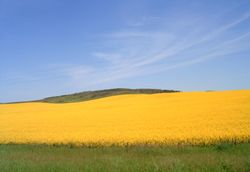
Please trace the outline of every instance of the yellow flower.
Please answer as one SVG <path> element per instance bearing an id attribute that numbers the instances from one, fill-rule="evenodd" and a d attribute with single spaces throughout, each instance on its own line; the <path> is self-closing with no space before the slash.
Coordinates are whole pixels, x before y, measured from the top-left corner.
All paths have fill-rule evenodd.
<path id="1" fill-rule="evenodd" d="M 242 90 L 238 91 L 202 92 L 166 93 L 148 95 L 121 95 L 84 102 L 63 104 L 33 103 L 5 104 L 0 105 L 0 143 L 14 142 L 19 143 L 64 143 L 87 144 L 122 144 L 120 145 L 141 143 L 150 144 L 160 143 L 169 144 L 210 144 L 219 141 L 227 140 L 237 142 L 249 140 L 250 136 L 250 90 Z"/>

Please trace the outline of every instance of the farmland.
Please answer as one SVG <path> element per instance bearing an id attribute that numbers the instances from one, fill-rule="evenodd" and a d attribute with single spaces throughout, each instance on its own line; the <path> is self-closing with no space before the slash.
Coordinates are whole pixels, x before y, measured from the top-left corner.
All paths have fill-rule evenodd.
<path id="1" fill-rule="evenodd" d="M 204 92 L 189 92 L 167 93 L 153 94 L 147 95 L 143 94 L 121 95 L 113 96 L 89 101 L 61 104 L 35 102 L 11 104 L 4 104 L 0 105 L 0 143 L 45 144 L 62 144 L 85 145 L 139 145 L 178 145 L 182 144 L 187 145 L 208 145 L 223 142 L 235 143 L 248 142 L 250 137 L 250 90 L 240 90 L 238 91 Z"/>
<path id="2" fill-rule="evenodd" d="M 116 90 L 114 91 L 102 91 L 101 97 L 98 92 L 84 93 L 55 97 L 38 101 L 22 103 L 0 104 L 0 171 L 18 171 L 22 172 L 35 171 L 151 171 L 250 171 L 250 165 L 250 90 L 203 92 L 184 92 L 158 93 L 150 90 L 149 94 L 136 94 L 137 90 L 130 94 L 124 94 L 124 90 Z"/>

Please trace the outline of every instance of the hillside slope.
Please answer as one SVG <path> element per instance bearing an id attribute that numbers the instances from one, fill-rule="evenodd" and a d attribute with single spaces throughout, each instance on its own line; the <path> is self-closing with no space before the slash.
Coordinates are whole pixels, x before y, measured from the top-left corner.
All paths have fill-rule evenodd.
<path id="1" fill-rule="evenodd" d="M 168 94 L 164 93 L 147 95 L 143 94 L 119 95 L 85 102 L 62 104 L 40 103 L 30 103 L 6 104 L 0 105 L 0 143 L 6 143 L 10 142 L 19 143 L 47 143 L 106 144 L 108 143 L 115 144 L 158 143 L 177 144 L 208 144 L 220 141 L 240 142 L 250 140 L 250 90 L 243 90 L 241 91 L 203 92 L 184 92 Z"/>
<path id="2" fill-rule="evenodd" d="M 170 90 L 152 89 L 136 89 L 118 88 L 114 88 L 116 89 L 111 89 L 92 91 L 88 91 L 77 93 L 66 95 L 50 97 L 40 100 L 39 99 L 40 102 L 57 103 L 61 103 L 78 102 L 90 100 L 112 96 L 116 95 L 131 94 L 149 94 L 164 93 L 168 93 L 179 92 L 175 90 Z"/>

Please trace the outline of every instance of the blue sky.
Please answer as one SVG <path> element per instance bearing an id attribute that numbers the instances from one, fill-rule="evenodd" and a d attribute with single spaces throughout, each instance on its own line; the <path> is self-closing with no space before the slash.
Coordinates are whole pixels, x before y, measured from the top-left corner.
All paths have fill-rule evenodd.
<path id="1" fill-rule="evenodd" d="M 246 89 L 250 89 L 250 0 L 198 0 L 194 1 L 190 0 L 175 1 L 161 0 L 107 0 L 103 1 L 95 0 L 0 0 L 0 102 L 29 100 L 87 90 L 92 90 L 119 87 L 140 88 L 151 88 L 174 89 L 186 91 Z"/>

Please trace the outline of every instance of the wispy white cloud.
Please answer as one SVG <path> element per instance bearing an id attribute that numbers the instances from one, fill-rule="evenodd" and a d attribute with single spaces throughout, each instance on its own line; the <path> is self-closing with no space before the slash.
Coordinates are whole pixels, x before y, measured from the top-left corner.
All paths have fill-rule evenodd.
<path id="1" fill-rule="evenodd" d="M 248 32 L 233 33 L 232 37 L 224 37 L 225 34 L 230 34 L 233 29 L 244 22 L 248 22 L 250 16 L 249 13 L 244 14 L 238 18 L 227 23 L 218 25 L 208 32 L 206 27 L 202 33 L 196 34 L 195 32 L 190 34 L 193 30 L 188 29 L 186 33 L 180 34 L 173 32 L 134 30 L 128 30 L 124 29 L 124 31 L 110 33 L 105 35 L 104 45 L 111 47 L 108 51 L 98 52 L 93 52 L 92 55 L 97 58 L 106 61 L 111 64 L 104 68 L 93 70 L 87 73 L 90 82 L 86 85 L 92 85 L 101 84 L 107 82 L 112 82 L 121 79 L 155 73 L 186 66 L 201 62 L 213 58 L 224 57 L 231 54 L 241 52 L 245 50 L 249 50 L 249 47 L 244 43 L 249 42 L 250 33 Z M 204 24 L 202 23 L 193 23 L 193 27 Z M 78 79 L 77 84 L 82 84 Z M 82 75 L 84 78 L 84 73 Z"/>
<path id="2" fill-rule="evenodd" d="M 141 18 L 137 19 L 133 19 L 127 20 L 126 25 L 129 27 L 139 27 L 152 24 L 157 22 L 161 20 L 161 18 L 160 17 L 152 16 L 144 16 Z"/>
<path id="3" fill-rule="evenodd" d="M 78 65 L 70 68 L 66 68 L 64 69 L 64 73 L 74 80 L 79 80 L 79 79 L 83 80 L 81 79 L 86 78 L 86 76 L 90 75 L 95 72 L 95 69 L 91 67 L 87 66 L 79 65 L 78 67 Z"/>
<path id="4" fill-rule="evenodd" d="M 120 31 L 116 31 L 111 33 L 107 33 L 101 36 L 99 43 L 105 48 L 90 52 L 89 56 L 98 61 L 103 65 L 96 66 L 95 64 L 90 65 L 84 64 L 85 65 L 79 64 L 56 66 L 51 67 L 53 70 L 44 71 L 42 77 L 46 71 L 50 75 L 56 77 L 67 77 L 69 86 L 72 86 L 80 88 L 87 88 L 105 83 L 111 83 L 123 79 L 152 74 L 183 67 L 202 62 L 209 59 L 223 57 L 232 54 L 249 50 L 250 36 L 249 30 L 244 30 L 237 33 L 234 29 L 245 22 L 249 22 L 250 15 L 249 11 L 235 19 L 222 24 L 218 24 L 211 28 L 207 29 L 204 20 L 192 20 L 193 22 L 187 24 L 185 32 L 169 31 L 168 28 L 164 20 L 157 18 L 158 25 L 162 25 L 162 28 L 154 30 L 124 28 Z M 37 77 L 41 79 L 39 73 L 30 75 L 33 79 Z"/>
<path id="5" fill-rule="evenodd" d="M 105 53 L 96 52 L 92 53 L 93 56 L 98 58 L 102 60 L 104 60 L 112 64 L 118 64 L 122 62 L 123 56 L 122 58 L 121 54 L 113 53 Z"/>

